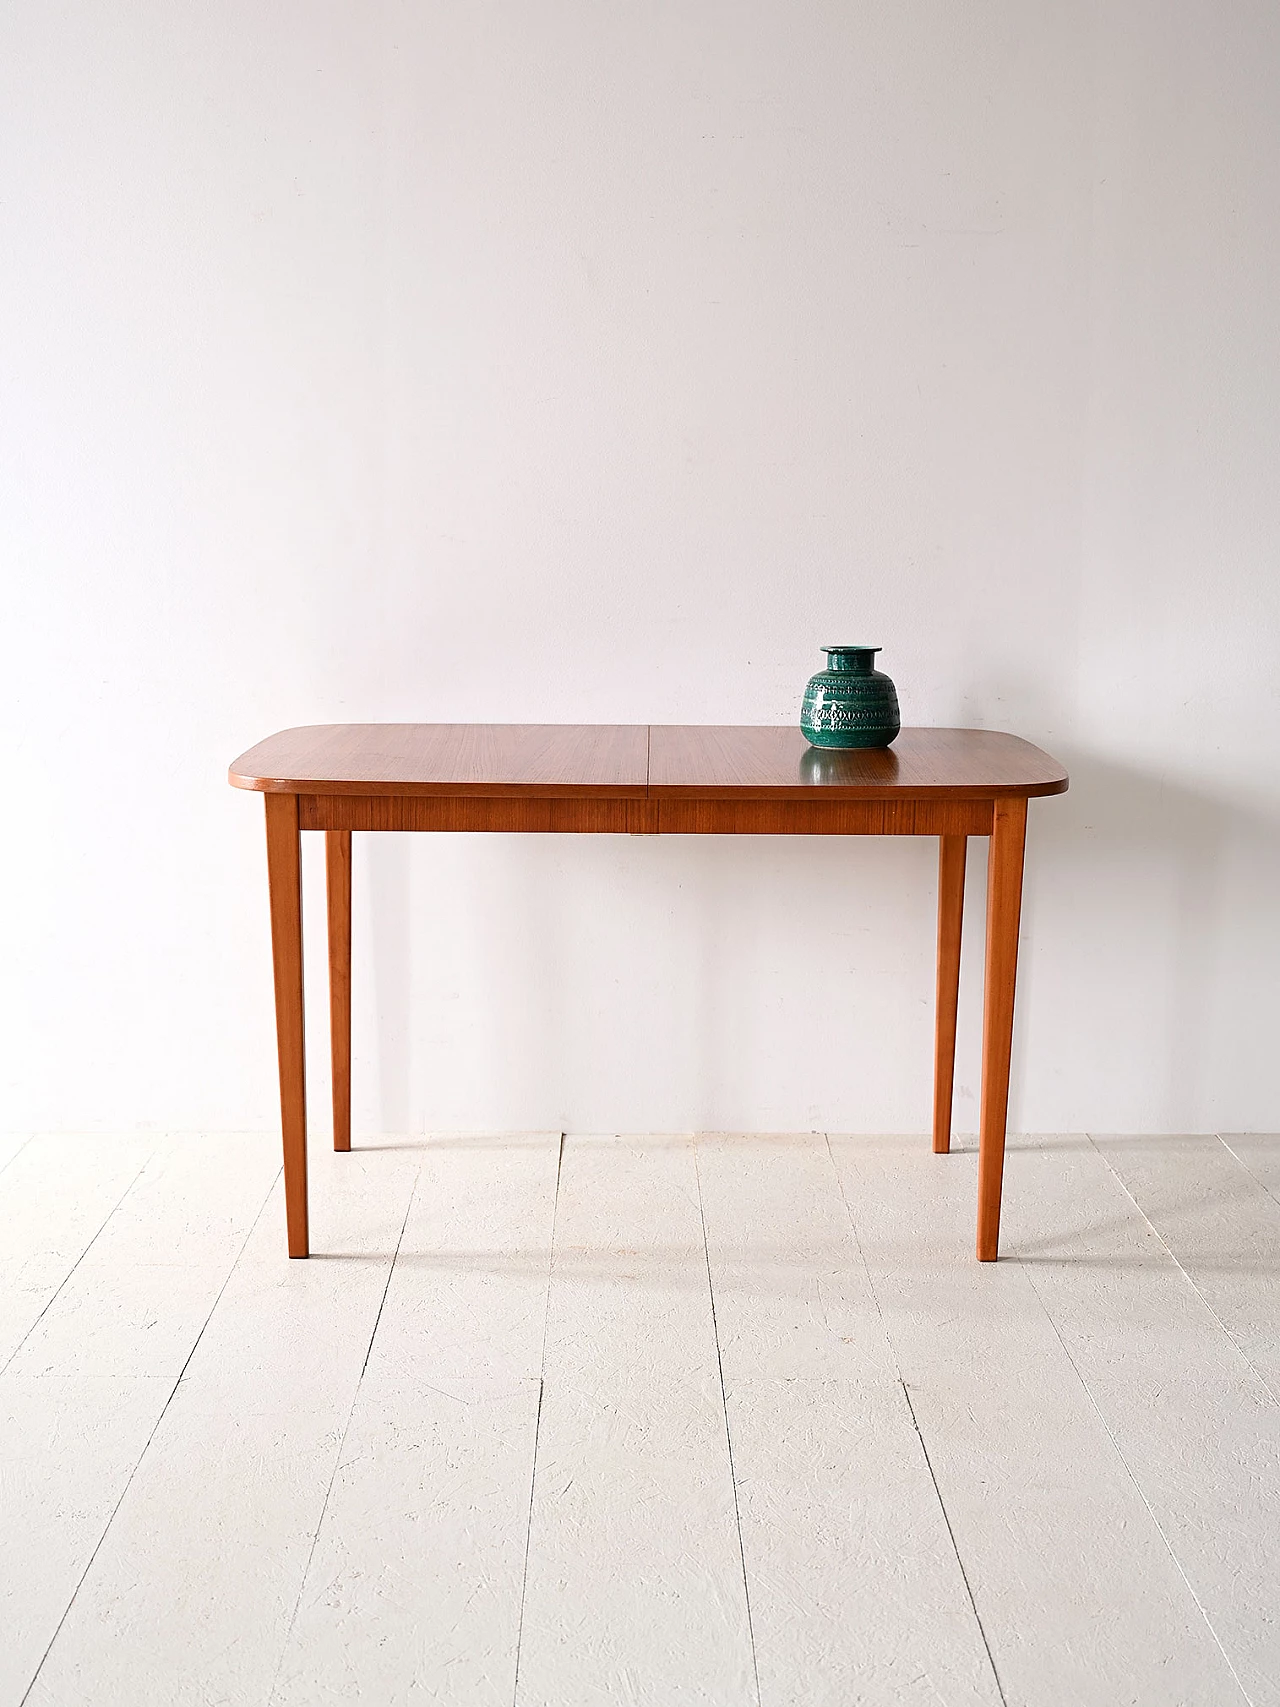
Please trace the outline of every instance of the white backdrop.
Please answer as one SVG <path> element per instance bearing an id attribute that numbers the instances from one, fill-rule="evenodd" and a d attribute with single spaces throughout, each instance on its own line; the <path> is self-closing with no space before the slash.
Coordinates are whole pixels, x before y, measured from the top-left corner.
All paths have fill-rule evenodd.
<path id="1" fill-rule="evenodd" d="M 9 1127 L 264 1127 L 276 1117 L 261 803 L 225 786 L 227 762 L 274 728 L 325 720 L 790 721 L 825 639 L 879 641 L 909 721 L 1011 728 L 1067 762 L 1073 792 L 1032 808 L 1012 1122 L 1025 1129 L 1198 1130 L 1277 1127 L 1280 419 L 1280 12 L 1270 0 L 829 4 L 479 0 L 467 3 L 7 5 L 0 20 L 0 506 L 4 536 L 3 1124 Z M 935 843 L 356 838 L 356 1129 L 927 1128 L 930 1074 Z M 956 1116 L 975 1125 L 982 858 L 972 868 Z M 319 845 L 307 847 L 316 1126 L 326 1129 Z"/>

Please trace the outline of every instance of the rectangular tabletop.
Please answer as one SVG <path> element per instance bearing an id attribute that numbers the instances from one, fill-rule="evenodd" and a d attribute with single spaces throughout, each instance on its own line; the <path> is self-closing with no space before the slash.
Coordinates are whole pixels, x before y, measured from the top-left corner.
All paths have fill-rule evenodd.
<path id="1" fill-rule="evenodd" d="M 658 800 L 817 801 L 989 800 L 1059 793 L 1067 787 L 1067 775 L 1056 761 L 1026 741 L 1002 732 L 966 729 L 906 728 L 889 749 L 828 750 L 811 747 L 798 727 L 541 725 L 354 724 L 304 727 L 273 735 L 240 757 L 231 768 L 230 781 L 241 788 L 315 796 Z"/>

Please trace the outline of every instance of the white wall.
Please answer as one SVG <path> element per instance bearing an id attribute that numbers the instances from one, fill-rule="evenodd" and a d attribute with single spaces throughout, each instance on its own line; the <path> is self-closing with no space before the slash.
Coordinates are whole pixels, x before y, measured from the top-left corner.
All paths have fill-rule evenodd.
<path id="1" fill-rule="evenodd" d="M 1280 12 L 1270 0 L 1118 0 L 1111 4 L 742 3 L 186 4 L 8 5 L 0 21 L 0 192 L 5 794 L 1 1122 L 8 1127 L 264 1127 L 276 1118 L 261 804 L 225 786 L 227 762 L 272 729 L 319 720 L 788 721 L 826 638 L 880 641 L 909 721 L 1011 728 L 1068 763 L 1073 792 L 1033 807 L 1013 1120 L 1029 1130 L 1277 1127 L 1280 416 Z M 930 1079 L 934 843 L 357 837 L 357 1127 L 925 1129 Z M 972 873 L 957 1117 L 975 1125 L 981 857 Z M 323 985 L 312 981 L 317 1125 L 324 1128 Z"/>

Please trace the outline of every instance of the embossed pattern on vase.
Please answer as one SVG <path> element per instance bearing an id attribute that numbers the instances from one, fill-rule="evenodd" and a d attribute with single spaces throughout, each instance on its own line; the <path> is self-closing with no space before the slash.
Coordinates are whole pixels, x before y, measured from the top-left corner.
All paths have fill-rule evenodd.
<path id="1" fill-rule="evenodd" d="M 900 732 L 900 714 L 895 686 L 889 677 L 871 666 L 878 648 L 859 645 L 824 646 L 828 656 L 828 668 L 812 677 L 805 690 L 800 719 L 802 731 L 813 746 L 844 749 L 888 747 Z"/>

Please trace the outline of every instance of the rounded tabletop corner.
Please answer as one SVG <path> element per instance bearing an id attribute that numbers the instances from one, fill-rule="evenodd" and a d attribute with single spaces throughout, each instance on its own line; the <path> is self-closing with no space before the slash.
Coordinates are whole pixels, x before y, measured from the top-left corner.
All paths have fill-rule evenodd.
<path id="1" fill-rule="evenodd" d="M 319 734 L 328 726 L 299 726 L 278 732 L 257 743 L 233 761 L 228 770 L 228 783 L 235 788 L 261 792 L 298 792 L 297 779 L 275 773 L 277 767 L 272 764 L 276 755 L 300 748 L 307 737 Z"/>
<path id="2" fill-rule="evenodd" d="M 812 798 L 817 790 L 832 798 L 892 799 L 913 798 L 985 799 L 1046 796 L 1066 791 L 1070 779 L 1059 762 L 1025 739 L 1005 732 L 960 728 L 906 727 L 888 748 L 834 749 L 812 747 L 798 727 L 654 726 L 650 733 L 649 793 L 654 796 L 759 799 Z"/>

